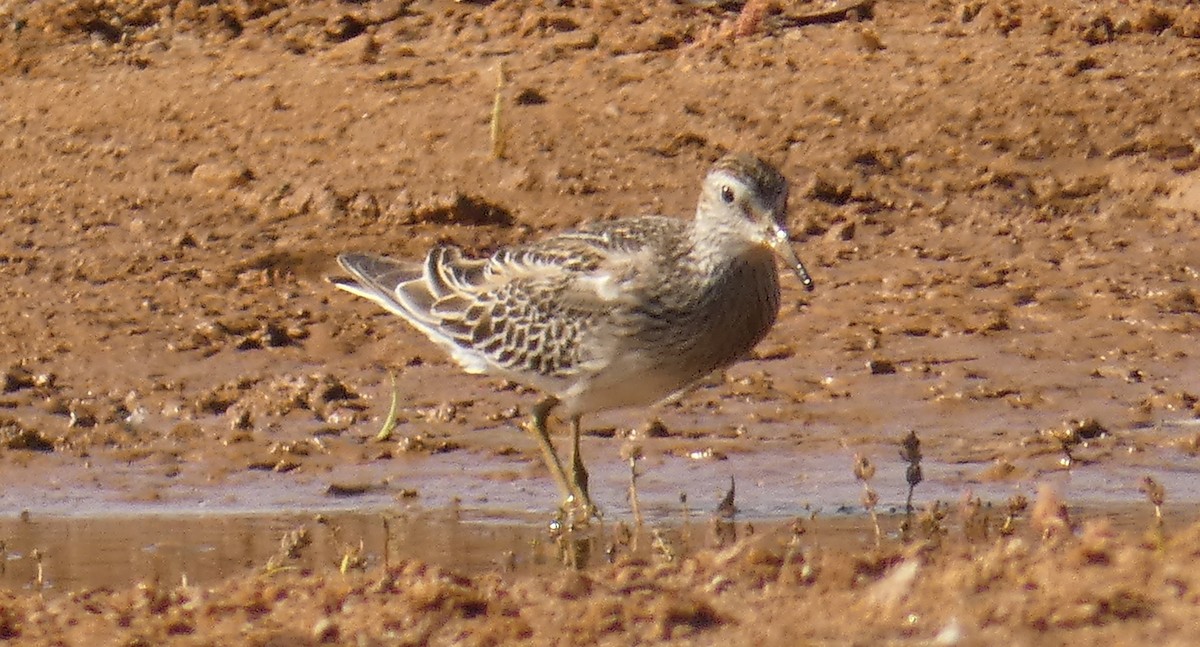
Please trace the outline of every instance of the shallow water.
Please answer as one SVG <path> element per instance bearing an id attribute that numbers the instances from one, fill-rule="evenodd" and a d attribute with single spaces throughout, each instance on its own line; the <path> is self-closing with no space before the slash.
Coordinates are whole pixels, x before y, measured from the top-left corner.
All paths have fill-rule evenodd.
<path id="1" fill-rule="evenodd" d="M 466 574 L 489 572 L 526 574 L 603 564 L 616 555 L 658 551 L 660 540 L 678 554 L 723 545 L 740 537 L 774 534 L 786 540 L 800 524 L 802 545 L 851 550 L 869 548 L 875 539 L 872 523 L 861 507 L 828 514 L 797 515 L 795 519 L 746 519 L 719 524 L 709 512 L 684 512 L 637 527 L 629 521 L 603 521 L 561 539 L 550 530 L 549 518 L 528 515 L 502 518 L 450 512 L 428 513 L 381 510 L 326 512 L 283 511 L 272 513 L 143 512 L 93 516 L 29 515 L 0 519 L 0 586 L 11 589 L 59 591 L 100 588 L 116 589 L 143 582 L 163 585 L 216 583 L 229 577 L 281 569 L 305 572 L 336 572 L 346 566 L 364 568 L 415 559 Z M 1073 519 L 1106 518 L 1117 528 L 1149 528 L 1153 509 L 1147 504 L 1073 505 Z M 1167 525 L 1182 525 L 1195 518 L 1196 504 L 1167 506 Z M 883 514 L 880 525 L 887 536 L 896 538 L 903 514 Z M 1004 516 L 1000 508 L 989 506 L 984 511 L 996 529 Z M 283 547 L 294 546 L 290 556 Z"/>
<path id="2" fill-rule="evenodd" d="M 298 549 L 294 558 L 279 558 L 278 567 L 306 570 L 334 570 L 345 555 L 360 548 L 368 564 L 377 564 L 393 553 L 474 571 L 496 567 L 506 554 L 520 554 L 523 560 L 533 559 L 528 548 L 539 533 L 533 524 L 466 523 L 427 515 L 386 515 L 382 513 L 345 513 L 317 514 L 292 511 L 269 514 L 156 513 L 111 515 L 94 517 L 34 516 L 0 521 L 0 535 L 5 545 L 0 569 L 0 582 L 11 588 L 70 589 L 100 587 L 119 588 L 136 582 L 179 583 L 210 583 L 251 571 L 272 569 L 272 557 L 281 553 L 281 540 L 292 531 L 305 533 L 310 543 Z"/>
<path id="3" fill-rule="evenodd" d="M 60 474 L 59 487 L 13 485 L 0 492 L 0 582 L 9 587 L 60 589 L 115 587 L 140 581 L 210 583 L 239 573 L 281 567 L 313 571 L 336 570 L 347 555 L 362 557 L 364 566 L 402 559 L 418 559 L 472 573 L 496 569 L 521 572 L 560 567 L 566 557 L 550 529 L 555 493 L 547 477 L 517 477 L 526 461 L 502 458 L 484 460 L 470 452 L 450 452 L 313 479 L 247 471 L 214 486 L 164 485 L 153 497 L 129 498 L 126 492 L 79 486 L 78 475 Z M 663 456 L 639 462 L 638 493 L 646 530 L 640 534 L 645 550 L 652 530 L 664 531 L 689 548 L 713 544 L 712 515 L 733 478 L 740 531 L 784 532 L 793 519 L 805 520 L 808 541 L 866 545 L 874 535 L 860 502 L 863 488 L 851 471 L 851 450 L 818 455 L 762 451 L 730 455 L 722 459 Z M 1187 517 L 1200 503 L 1200 467 L 1193 460 L 1164 453 L 1149 465 L 1077 464 L 1013 481 L 975 481 L 980 465 L 927 462 L 913 501 L 918 508 L 937 500 L 955 506 L 969 494 L 980 497 L 998 515 L 1005 500 L 1018 493 L 1033 500 L 1040 485 L 1051 484 L 1070 505 L 1130 526 L 1144 522 L 1151 509 L 1138 485 L 1150 474 L 1168 491 L 1168 513 Z M 592 489 L 606 516 L 587 536 L 590 564 L 603 559 L 619 528 L 635 525 L 627 494 L 628 470 L 618 462 L 597 460 L 592 470 Z M 886 532 L 895 532 L 907 490 L 902 470 L 894 468 L 892 457 L 872 456 L 883 465 L 869 484 L 878 494 Z M 328 486 L 352 475 L 365 492 L 348 496 L 331 495 Z M 300 531 L 308 540 L 290 557 L 281 556 L 281 542 Z"/>
<path id="4" fill-rule="evenodd" d="M 294 509 L 315 512 L 452 510 L 482 519 L 550 515 L 559 496 L 547 474 L 528 458 L 487 456 L 468 450 L 391 461 L 342 465 L 318 473 L 298 472 L 287 474 L 250 470 L 230 474 L 213 483 L 200 483 L 186 475 L 162 479 L 139 464 L 106 466 L 100 476 L 95 469 L 73 465 L 21 475 L 0 488 L 0 517 L 15 517 L 24 513 L 71 518 L 92 518 L 128 514 L 273 514 Z M 684 510 L 711 512 L 734 482 L 739 513 L 749 519 L 779 519 L 841 511 L 858 506 L 863 487 L 851 470 L 857 450 L 878 468 L 870 484 L 879 493 L 884 509 L 901 505 L 907 493 L 904 465 L 891 446 L 869 446 L 808 455 L 783 444 L 740 454 L 706 447 L 692 455 L 659 454 L 637 462 L 637 490 L 641 511 L 648 522 L 670 519 Z M 1012 476 L 994 476 L 994 462 L 922 462 L 923 480 L 916 488 L 914 502 L 955 501 L 968 493 L 997 503 L 1019 493 L 1031 498 L 1043 484 L 1052 484 L 1067 501 L 1077 505 L 1120 504 L 1143 500 L 1139 485 L 1149 475 L 1165 487 L 1174 501 L 1200 503 L 1200 461 L 1180 451 L 1106 449 L 1106 456 L 1123 452 L 1121 460 L 1089 460 L 1087 448 L 1075 450 L 1076 462 L 1068 469 L 1057 451 L 1036 456 Z M 592 495 L 599 506 L 613 519 L 632 519 L 629 467 L 610 456 L 597 455 L 589 464 Z"/>

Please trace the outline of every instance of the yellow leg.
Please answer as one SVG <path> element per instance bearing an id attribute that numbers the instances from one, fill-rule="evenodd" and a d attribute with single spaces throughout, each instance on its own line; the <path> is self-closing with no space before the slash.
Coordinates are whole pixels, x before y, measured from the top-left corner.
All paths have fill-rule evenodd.
<path id="1" fill-rule="evenodd" d="M 578 502 L 582 507 L 586 519 L 594 516 L 599 517 L 599 511 L 591 502 L 588 490 L 588 473 L 582 459 L 580 448 L 580 416 L 576 415 L 571 418 L 572 448 L 570 466 L 570 483 L 573 487 Z"/>
<path id="2" fill-rule="evenodd" d="M 531 420 L 525 427 L 527 431 L 534 435 L 538 442 L 543 456 L 543 460 L 564 497 L 564 507 L 568 507 L 572 501 L 574 493 L 561 462 L 556 453 L 549 437 L 547 423 L 550 411 L 560 402 L 555 397 L 547 397 L 535 405 L 532 410 Z"/>

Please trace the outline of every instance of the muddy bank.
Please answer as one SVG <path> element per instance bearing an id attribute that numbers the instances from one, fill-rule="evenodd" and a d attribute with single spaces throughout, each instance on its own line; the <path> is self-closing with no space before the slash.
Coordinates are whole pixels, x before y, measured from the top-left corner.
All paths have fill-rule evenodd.
<path id="1" fill-rule="evenodd" d="M 632 530 L 623 524 L 544 542 L 511 526 L 477 526 L 464 535 L 462 521 L 392 517 L 390 524 L 351 515 L 301 519 L 269 549 L 270 527 L 232 519 L 141 519 L 143 530 L 187 529 L 192 542 L 156 541 L 126 564 L 96 564 L 57 552 L 8 556 L 3 577 L 12 589 L 0 594 L 0 632 L 23 645 L 107 639 L 148 644 L 183 644 L 231 640 L 252 644 L 531 643 L 640 641 L 711 644 L 752 639 L 773 646 L 801 641 L 908 639 L 948 644 L 1036 644 L 1047 640 L 1187 643 L 1196 614 L 1194 570 L 1185 566 L 1199 549 L 1197 529 L 1171 514 L 1158 526 L 1148 506 L 1118 514 L 1069 511 L 1058 498 L 1044 496 L 1026 507 L 991 509 L 967 503 L 918 514 L 903 541 L 894 516 L 880 519 L 887 533 L 878 541 L 866 517 L 759 525 L 731 524 L 723 530 L 712 518 L 674 529 Z M 130 539 L 125 526 L 71 525 L 79 539 Z M 73 587 L 60 589 L 63 562 L 82 568 Z M 17 521 L 30 529 L 51 529 L 55 521 Z M 111 584 L 83 583 L 107 567 Z M 214 549 L 219 556 L 183 555 L 179 549 Z M 581 558 L 592 560 L 584 570 L 563 563 Z M 213 566 L 230 569 L 210 582 Z M 433 561 L 411 558 L 412 551 L 423 552 Z"/>

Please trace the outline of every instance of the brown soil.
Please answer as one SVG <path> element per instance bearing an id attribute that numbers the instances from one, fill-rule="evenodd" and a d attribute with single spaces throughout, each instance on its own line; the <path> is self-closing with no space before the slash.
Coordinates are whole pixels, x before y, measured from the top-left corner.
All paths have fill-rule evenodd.
<path id="1" fill-rule="evenodd" d="M 1119 533 L 1098 519 L 1135 500 L 1144 475 L 1166 486 L 1169 506 L 1200 503 L 1195 456 L 1200 450 L 1200 139 L 1200 8 L 1194 2 L 880 2 L 867 15 L 794 20 L 827 7 L 802 1 L 751 4 L 691 1 L 457 2 L 433 0 L 49 0 L 0 3 L 0 323 L 7 343 L 0 370 L 0 513 L 100 518 L 120 514 L 422 509 L 489 518 L 549 511 L 554 493 L 532 442 L 514 426 L 537 396 L 491 380 L 463 376 L 429 344 L 389 315 L 326 284 L 338 251 L 358 249 L 415 257 L 439 241 L 480 252 L 594 219 L 653 212 L 687 215 L 706 165 L 727 149 L 751 150 L 777 162 L 793 183 L 793 236 L 818 285 L 812 294 L 787 281 L 782 320 L 752 358 L 673 405 L 589 417 L 585 445 L 597 498 L 611 519 L 595 541 L 614 548 L 612 565 L 528 574 L 473 566 L 454 574 L 417 557 L 373 562 L 344 576 L 329 562 L 262 574 L 262 563 L 205 583 L 133 585 L 115 570 L 108 585 L 64 575 L 60 590 L 22 589 L 0 595 L 0 636 L 42 645 L 115 635 L 125 644 L 480 643 L 631 643 L 634 639 L 777 644 L 906 641 L 1187 643 L 1197 621 L 1199 531 L 1182 518 L 1146 540 L 1143 522 Z M 883 509 L 903 505 L 906 484 L 896 445 L 909 429 L 918 432 L 926 465 L 916 502 L 963 499 L 955 515 L 903 542 L 792 538 L 787 528 L 693 550 L 623 550 L 610 521 L 630 519 L 623 451 L 639 445 L 642 507 L 653 522 L 674 523 L 683 493 L 707 516 L 734 476 L 743 518 L 786 518 L 860 506 L 852 455 L 871 458 Z M 973 529 L 971 491 L 1002 508 L 1011 495 L 1032 496 L 1039 483 L 1053 483 L 1070 503 L 1088 502 L 1091 524 L 1059 525 L 1052 495 L 1009 537 Z M 374 440 L 395 391 L 399 422 L 389 441 Z M 657 416 L 658 433 L 632 432 Z M 500 149 L 490 135 L 499 104 Z"/>

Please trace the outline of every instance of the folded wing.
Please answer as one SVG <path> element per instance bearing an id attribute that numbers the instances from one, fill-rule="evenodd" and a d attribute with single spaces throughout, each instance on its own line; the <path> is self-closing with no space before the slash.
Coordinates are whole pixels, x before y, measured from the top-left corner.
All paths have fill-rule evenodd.
<path id="1" fill-rule="evenodd" d="M 624 304 L 631 300 L 630 290 L 645 255 L 641 246 L 601 232 L 588 231 L 559 235 L 535 244 L 502 250 L 487 259 L 466 259 L 458 248 L 447 246 L 432 249 L 423 263 L 407 262 L 367 253 L 342 254 L 337 261 L 353 278 L 333 279 L 337 287 L 372 301 L 409 322 L 445 350 L 465 370 L 472 373 L 507 373 L 515 380 L 529 383 L 531 375 L 542 376 L 534 385 L 554 392 L 558 380 L 568 380 L 583 371 L 598 370 L 604 344 L 610 343 Z"/>

